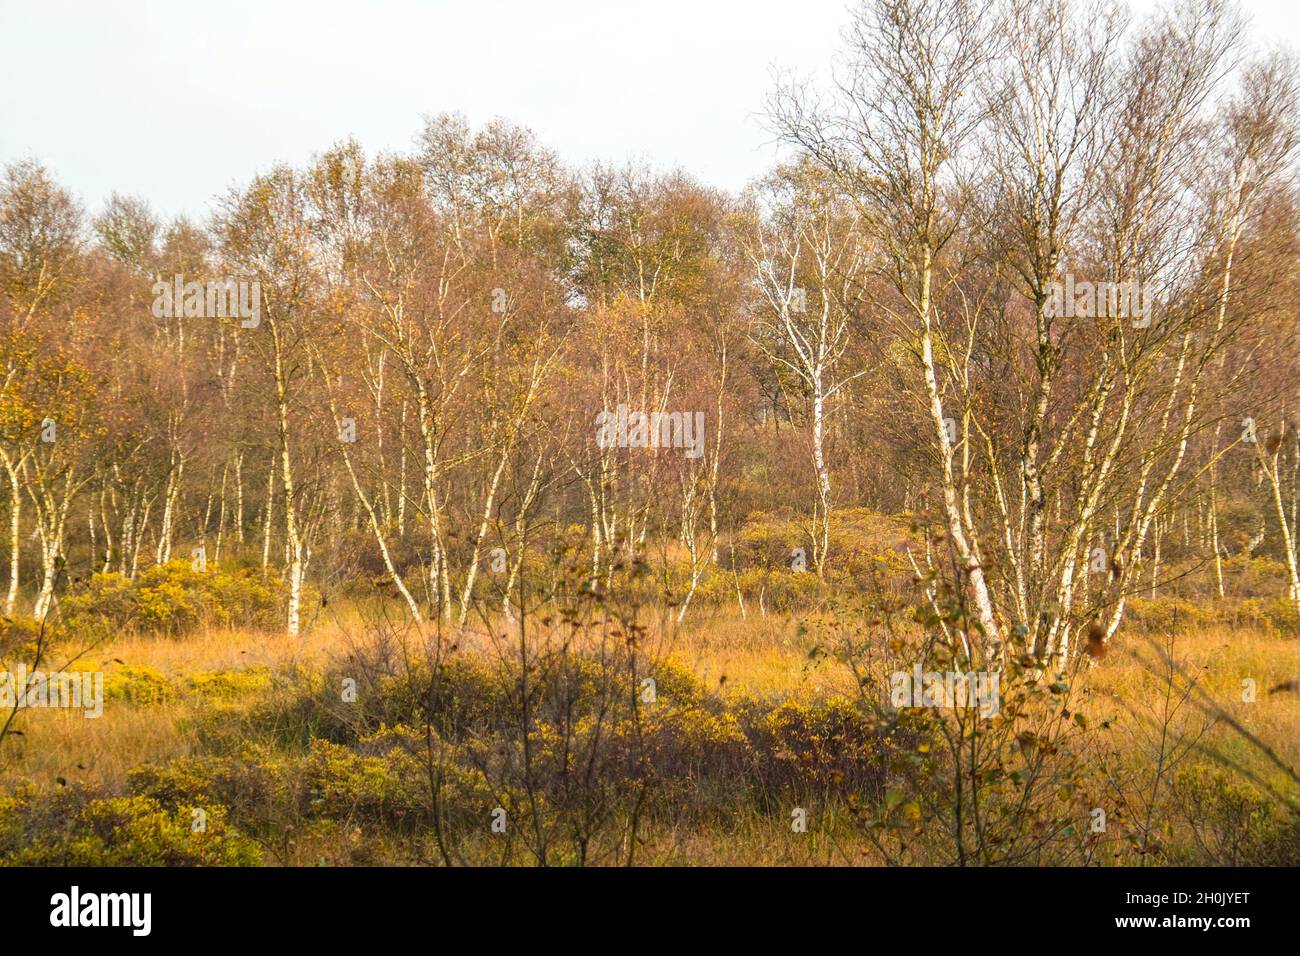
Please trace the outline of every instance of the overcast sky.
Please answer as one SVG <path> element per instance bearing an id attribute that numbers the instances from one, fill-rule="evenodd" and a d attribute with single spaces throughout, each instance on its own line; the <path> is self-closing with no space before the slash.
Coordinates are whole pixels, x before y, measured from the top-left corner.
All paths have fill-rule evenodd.
<path id="1" fill-rule="evenodd" d="M 846 0 L 374 0 L 228 0 L 127 2 L 0 0 L 0 163 L 28 157 L 42 160 L 93 212 L 113 190 L 146 197 L 162 215 L 207 213 L 213 197 L 280 160 L 299 164 L 340 139 L 355 136 L 369 153 L 409 147 L 425 114 L 459 110 L 476 124 L 499 115 L 530 127 L 567 161 L 645 159 L 662 166 L 680 165 L 710 184 L 736 190 L 770 164 L 775 153 L 758 119 L 775 65 L 808 74 L 825 68 L 848 16 Z M 1259 42 L 1300 45 L 1298 0 L 1245 0 Z"/>

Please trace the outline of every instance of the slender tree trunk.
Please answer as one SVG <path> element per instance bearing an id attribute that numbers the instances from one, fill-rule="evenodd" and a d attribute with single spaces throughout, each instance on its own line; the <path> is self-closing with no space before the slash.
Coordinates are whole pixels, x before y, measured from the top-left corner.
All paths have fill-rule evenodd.
<path id="1" fill-rule="evenodd" d="M 266 500 L 263 517 L 263 545 L 261 566 L 264 573 L 268 568 L 271 544 L 274 503 L 274 495 L 276 472 L 275 461 L 273 456 L 268 469 Z"/>
<path id="2" fill-rule="evenodd" d="M 235 458 L 236 502 L 235 525 L 236 540 L 241 547 L 245 543 L 244 530 L 244 499 L 242 475 L 242 467 L 245 451 L 241 448 Z"/>
<path id="3" fill-rule="evenodd" d="M 184 458 L 173 452 L 171 469 L 168 476 L 164 499 L 164 506 L 160 530 L 155 554 L 156 564 L 163 564 L 170 560 L 172 544 L 175 503 L 178 497 L 184 468 Z"/>
<path id="4" fill-rule="evenodd" d="M 929 403 L 929 409 L 941 456 L 943 500 L 947 529 L 961 569 L 968 581 L 957 584 L 968 584 L 976 615 L 984 634 L 984 641 L 990 644 L 999 640 L 999 631 L 984 571 L 969 545 L 961 513 L 953 466 L 953 449 L 948 439 L 948 432 L 935 367 L 930 296 L 931 292 L 932 268 L 930 255 L 927 250 L 923 255 L 922 283 L 918 309 L 921 322 L 921 359 Z"/>
<path id="5" fill-rule="evenodd" d="M 20 557 L 21 545 L 20 534 L 21 488 L 16 466 L 7 453 L 0 452 L 10 483 L 10 525 L 9 529 L 10 559 L 9 579 L 5 602 L 5 616 L 12 617 L 15 611 L 20 579 Z"/>

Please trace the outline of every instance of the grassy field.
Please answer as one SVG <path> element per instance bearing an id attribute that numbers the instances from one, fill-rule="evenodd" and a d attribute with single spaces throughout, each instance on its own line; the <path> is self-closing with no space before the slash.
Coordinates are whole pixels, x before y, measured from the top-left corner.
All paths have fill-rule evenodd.
<path id="1" fill-rule="evenodd" d="M 9 798 L 0 804 L 0 848 L 9 862 L 176 863 L 531 863 L 878 864 L 887 862 L 1178 863 L 1281 863 L 1296 860 L 1300 706 L 1286 684 L 1300 674 L 1300 640 L 1264 630 L 1193 628 L 1173 636 L 1129 634 L 1100 662 L 1082 664 L 1044 714 L 1076 736 L 1033 722 L 1036 743 L 1004 712 L 978 740 L 984 751 L 969 784 L 992 784 L 989 767 L 1031 776 L 1039 792 L 1059 787 L 1049 812 L 1002 820 L 1016 832 L 996 839 L 952 827 L 945 805 L 964 772 L 944 746 L 944 712 L 930 726 L 907 728 L 874 690 L 831 617 L 703 611 L 682 626 L 644 619 L 636 637 L 645 673 L 657 674 L 658 694 L 630 712 L 615 709 L 631 696 L 602 670 L 582 671 L 594 659 L 616 673 L 620 659 L 605 641 L 563 647 L 535 673 L 580 674 L 594 684 L 561 700 L 572 721 L 546 709 L 557 702 L 543 689 L 523 723 L 510 705 L 511 687 L 490 682 L 509 665 L 514 633 L 464 630 L 414 648 L 409 634 L 380 648 L 372 611 L 332 606 L 300 642 L 246 629 L 198 628 L 182 637 L 116 633 L 82 653 L 72 667 L 104 673 L 106 711 L 100 720 L 59 709 L 21 710 L 3 747 Z M 999 783 L 984 794 L 991 821 L 1011 802 Z M 357 674 L 359 703 L 338 698 L 335 684 Z M 560 761 L 531 771 L 516 758 L 532 748 L 534 762 Z M 496 809 L 506 810 L 504 832 L 491 828 Z M 1095 807 L 1108 813 L 1103 831 L 1092 823 Z M 1043 826 L 1051 833 L 1026 844 L 1026 835 Z"/>

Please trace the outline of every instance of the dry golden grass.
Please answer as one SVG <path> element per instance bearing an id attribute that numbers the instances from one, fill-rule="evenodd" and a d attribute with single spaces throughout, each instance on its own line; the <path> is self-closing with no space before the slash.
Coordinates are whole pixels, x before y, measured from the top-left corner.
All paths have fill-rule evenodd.
<path id="1" fill-rule="evenodd" d="M 105 717 L 89 720 L 76 711 L 36 710 L 22 711 L 16 724 L 22 735 L 6 741 L 6 775 L 10 780 L 25 779 L 39 788 L 59 787 L 59 777 L 68 783 L 81 783 L 117 790 L 123 786 L 130 770 L 146 762 L 164 762 L 190 753 L 194 740 L 188 724 L 194 708 L 186 702 L 171 702 L 139 708 L 128 704 L 107 704 Z"/>
<path id="2" fill-rule="evenodd" d="M 192 752 L 195 742 L 194 719 L 202 701 L 182 697 L 158 704 L 134 705 L 121 699 L 108 701 L 103 719 L 86 719 L 74 711 L 21 711 L 3 757 L 8 780 L 26 779 L 41 788 L 58 786 L 57 778 L 118 789 L 132 768 L 147 762 L 164 762 Z M 790 617 L 700 613 L 683 626 L 652 624 L 646 640 L 650 654 L 670 654 L 690 668 L 710 690 L 725 698 L 742 695 L 765 697 L 855 692 L 847 666 L 824 654 L 809 656 L 813 642 Z M 1300 641 L 1251 632 L 1211 630 L 1178 637 L 1172 645 L 1175 656 L 1224 710 L 1292 767 L 1300 766 L 1300 695 L 1293 691 L 1269 692 L 1271 688 L 1300 676 Z M 112 674 L 123 667 L 151 669 L 170 679 L 199 672 L 237 671 L 256 666 L 282 673 L 293 667 L 315 670 L 352 649 L 366 629 L 359 615 L 346 609 L 323 620 L 303 640 L 217 629 L 178 640 L 128 635 L 94 649 L 79 665 Z M 1103 662 L 1083 669 L 1077 684 L 1092 693 L 1078 706 L 1096 721 L 1132 710 L 1157 714 L 1162 682 L 1150 669 L 1159 644 L 1121 636 Z M 1284 776 L 1227 725 L 1219 724 L 1205 740 L 1277 785 Z M 750 840 L 735 840 L 727 846 L 746 845 L 711 861 L 739 863 L 783 854 L 779 847 L 753 847 Z M 684 845 L 665 854 L 698 860 L 700 834 L 666 835 L 660 846 Z M 1254 704 L 1242 701 L 1242 680 L 1254 679 L 1258 694 Z M 810 845 L 803 841 L 797 849 L 807 863 Z M 254 703 L 248 699 L 227 705 L 236 708 Z"/>
<path id="3" fill-rule="evenodd" d="M 7 742 L 2 765 L 11 780 L 26 779 L 40 788 L 58 786 L 58 779 L 120 789 L 131 769 L 147 762 L 162 762 L 191 753 L 195 740 L 192 721 L 201 702 L 183 697 L 139 706 L 123 700 L 106 701 L 103 717 L 88 719 L 79 711 L 51 709 L 20 710 L 14 723 L 15 733 Z M 309 669 L 320 665 L 342 649 L 348 632 L 338 624 L 324 623 L 303 641 L 294 643 L 285 637 L 217 629 L 197 633 L 182 639 L 129 635 L 98 645 L 77 659 L 78 669 L 104 672 L 106 681 L 125 668 L 148 669 L 172 680 L 193 673 L 238 671 L 261 666 L 278 673 L 296 665 Z M 52 669 L 64 663 L 56 652 L 46 666 Z"/>
<path id="4" fill-rule="evenodd" d="M 697 674 L 705 685 L 722 696 L 745 694 L 759 697 L 853 692 L 853 677 L 844 664 L 825 655 L 809 656 L 815 642 L 798 634 L 797 622 L 789 617 L 773 615 L 769 617 L 729 615 L 716 617 L 701 623 L 689 623 L 663 640 L 663 645 Z"/>
<path id="5" fill-rule="evenodd" d="M 1285 764 L 1300 769 L 1300 693 L 1294 690 L 1269 691 L 1300 677 L 1300 640 L 1253 632 L 1213 629 L 1177 636 L 1172 642 L 1119 637 L 1114 650 L 1098 665 L 1087 669 L 1084 682 L 1093 689 L 1094 700 L 1088 709 L 1094 717 L 1125 710 L 1125 704 L 1158 716 L 1165 689 L 1159 662 L 1162 651 L 1169 647 L 1173 657 L 1222 711 L 1271 748 Z M 1259 773 L 1274 786 L 1284 786 L 1285 774 L 1266 759 L 1226 722 L 1220 722 L 1206 735 L 1205 745 Z M 1243 700 L 1244 681 L 1254 681 L 1255 700 Z"/>

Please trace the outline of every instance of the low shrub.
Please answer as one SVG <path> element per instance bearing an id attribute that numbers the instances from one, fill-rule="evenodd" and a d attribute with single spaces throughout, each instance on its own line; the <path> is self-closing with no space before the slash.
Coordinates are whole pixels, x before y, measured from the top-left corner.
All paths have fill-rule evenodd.
<path id="1" fill-rule="evenodd" d="M 0 800 L 0 864 L 34 866 L 220 866 L 256 865 L 262 859 L 256 846 L 227 824 L 225 807 L 211 802 L 200 806 L 178 805 L 170 808 L 147 796 L 98 797 L 81 788 L 65 788 L 53 795 L 38 794 L 34 789 L 26 788 Z"/>
<path id="2" fill-rule="evenodd" d="M 132 579 L 117 573 L 94 574 L 89 582 L 62 599 L 63 618 L 69 629 L 94 634 L 111 634 L 126 630 L 180 637 L 203 627 L 237 627 L 256 630 L 273 630 L 281 627 L 285 608 L 285 590 L 280 581 L 257 570 L 212 568 L 204 572 L 195 571 L 188 562 L 177 560 L 148 568 Z M 310 594 L 304 603 L 310 605 Z"/>
<path id="3" fill-rule="evenodd" d="M 1224 772 L 1201 766 L 1183 769 L 1174 780 L 1171 801 L 1186 824 L 1190 839 L 1168 848 L 1172 863 L 1205 866 L 1300 866 L 1300 815 L 1288 813 L 1247 783 L 1231 779 Z"/>

